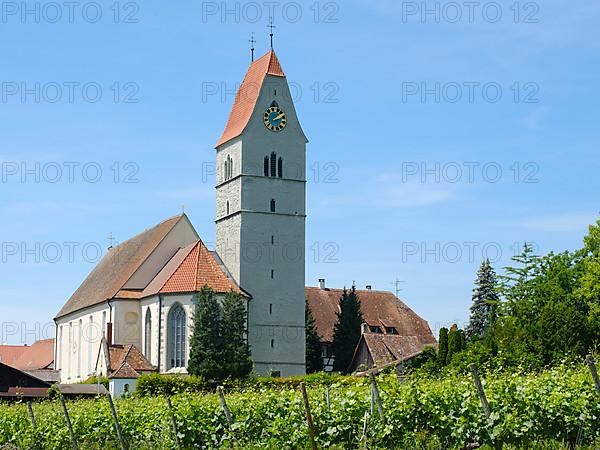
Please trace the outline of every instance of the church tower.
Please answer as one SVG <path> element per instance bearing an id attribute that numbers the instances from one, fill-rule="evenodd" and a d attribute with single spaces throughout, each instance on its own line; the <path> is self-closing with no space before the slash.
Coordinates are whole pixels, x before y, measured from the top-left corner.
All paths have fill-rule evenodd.
<path id="1" fill-rule="evenodd" d="M 216 224 L 216 250 L 236 282 L 252 296 L 248 308 L 248 336 L 256 371 L 261 374 L 286 376 L 305 373 L 305 244 L 306 138 L 297 116 L 286 77 L 275 53 L 271 50 L 264 56 L 252 63 L 238 91 L 227 125 L 217 145 Z"/>

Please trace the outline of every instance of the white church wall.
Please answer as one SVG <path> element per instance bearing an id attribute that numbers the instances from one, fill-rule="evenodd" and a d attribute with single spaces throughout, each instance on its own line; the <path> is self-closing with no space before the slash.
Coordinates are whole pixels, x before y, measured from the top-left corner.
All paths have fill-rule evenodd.
<path id="1" fill-rule="evenodd" d="M 118 344 L 132 344 L 139 348 L 141 344 L 141 309 L 139 300 L 113 300 L 111 303 L 113 310 L 113 343 Z"/>
<path id="2" fill-rule="evenodd" d="M 60 374 L 62 383 L 74 383 L 83 381 L 91 376 L 94 372 L 102 336 L 105 325 L 110 319 L 110 310 L 106 302 L 68 315 L 57 320 L 57 338 L 55 346 L 55 365 Z"/>
<path id="3" fill-rule="evenodd" d="M 156 248 L 149 257 L 126 283 L 123 288 L 126 289 L 144 289 L 156 275 L 174 255 L 179 248 L 183 248 L 199 239 L 199 237 L 186 216 L 173 227 L 173 228 Z"/>

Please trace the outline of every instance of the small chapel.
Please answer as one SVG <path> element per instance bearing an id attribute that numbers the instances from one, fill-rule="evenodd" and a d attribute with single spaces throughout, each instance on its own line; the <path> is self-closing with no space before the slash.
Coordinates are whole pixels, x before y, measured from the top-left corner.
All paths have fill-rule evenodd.
<path id="1" fill-rule="evenodd" d="M 204 285 L 212 288 L 221 299 L 230 290 L 240 293 L 247 310 L 247 338 L 250 345 L 255 372 L 262 375 L 285 376 L 305 374 L 305 302 L 307 298 L 324 342 L 323 357 L 331 362 L 328 347 L 340 292 L 327 289 L 305 288 L 306 164 L 307 139 L 296 113 L 286 76 L 275 52 L 271 50 L 251 64 L 238 91 L 226 126 L 216 145 L 216 244 L 214 249 L 208 249 L 185 213 L 167 219 L 109 250 L 56 315 L 55 364 L 62 383 L 78 383 L 94 375 L 134 378 L 145 372 L 156 370 L 162 373 L 186 373 L 195 295 Z M 376 334 L 383 329 L 382 337 L 364 342 L 379 342 L 389 359 L 398 354 L 386 350 L 389 346 L 411 344 L 407 353 L 415 354 L 435 342 L 428 325 L 395 296 L 375 295 L 370 291 L 363 294 L 367 320 L 373 323 L 364 331 Z M 382 338 L 387 328 L 391 337 Z M 371 297 L 375 306 L 367 307 Z"/>

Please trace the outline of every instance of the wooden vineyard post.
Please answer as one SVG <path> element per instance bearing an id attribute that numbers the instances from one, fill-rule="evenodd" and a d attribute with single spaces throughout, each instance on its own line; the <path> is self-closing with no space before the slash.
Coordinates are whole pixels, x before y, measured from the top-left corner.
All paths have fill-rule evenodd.
<path id="1" fill-rule="evenodd" d="M 382 402 L 380 397 L 378 388 L 375 376 L 372 372 L 370 375 L 371 380 L 372 396 L 372 397 L 377 407 L 378 413 L 380 418 L 382 422 L 385 422 L 385 418 L 384 413 Z"/>
<path id="2" fill-rule="evenodd" d="M 305 384 L 305 383 L 301 381 L 300 386 L 303 399 L 306 419 L 308 424 L 309 434 L 311 442 L 312 450 L 318 450 L 315 435 L 316 437 L 313 420 L 312 416 L 308 397 Z"/>
<path id="3" fill-rule="evenodd" d="M 229 429 L 231 432 L 232 424 L 232 419 L 230 411 L 226 402 L 226 400 L 223 391 L 223 389 L 220 385 L 217 389 L 219 396 L 221 405 L 224 413 L 226 417 Z"/>
<path id="4" fill-rule="evenodd" d="M 127 450 L 127 449 L 120 425 L 118 419 L 118 418 L 112 397 L 108 392 L 107 397 L 109 402 L 111 413 L 117 433 L 120 445 L 121 450 Z"/>
<path id="5" fill-rule="evenodd" d="M 480 399 L 485 415 L 489 418 L 491 413 L 488 401 L 478 372 L 475 364 L 469 364 L 469 368 L 472 374 L 473 380 L 479 395 Z"/>
<path id="6" fill-rule="evenodd" d="M 361 439 L 363 443 L 363 450 L 367 450 L 367 439 L 368 441 L 367 434 L 367 429 L 369 416 L 369 412 L 365 411 L 363 423 L 362 437 Z"/>
<path id="7" fill-rule="evenodd" d="M 34 434 L 37 428 L 36 422 L 32 406 L 31 401 L 27 401 L 27 406 L 31 422 Z"/>
<path id="8" fill-rule="evenodd" d="M 330 388 L 328 385 L 326 388 L 326 393 L 325 391 L 326 397 L 326 403 L 327 409 L 329 412 L 331 408 L 330 397 Z"/>
<path id="9" fill-rule="evenodd" d="M 167 397 L 167 404 L 173 428 L 177 449 L 180 450 L 182 449 L 179 437 L 178 429 L 177 424 L 174 413 L 171 401 L 169 397 Z"/>
<path id="10" fill-rule="evenodd" d="M 78 450 L 78 446 L 77 443 L 72 426 L 72 425 L 66 405 L 64 397 L 62 393 L 60 393 L 59 398 L 63 411 L 66 421 L 73 449 L 74 450 Z"/>
<path id="11" fill-rule="evenodd" d="M 371 389 L 372 403 L 374 402 L 377 407 L 379 417 L 382 423 L 386 423 L 383 406 L 375 376 L 372 372 L 370 375 L 371 383 Z M 393 450 L 395 445 L 391 442 L 389 442 L 390 448 Z M 371 406 L 373 410 L 373 405 L 371 405 Z"/>
<path id="12" fill-rule="evenodd" d="M 595 361 L 591 354 L 586 356 L 586 361 L 590 370 L 597 391 L 600 396 L 600 380 L 595 363 Z"/>
<path id="13" fill-rule="evenodd" d="M 228 428 L 232 438 L 233 438 L 233 434 L 232 427 L 233 423 L 231 414 L 229 409 L 223 392 L 223 388 L 220 386 L 218 386 L 217 389 L 221 405 L 221 406 L 226 417 L 227 422 L 228 424 Z M 231 443 L 231 448 L 233 448 L 233 443 Z"/>
<path id="14" fill-rule="evenodd" d="M 32 406 L 31 401 L 27 401 L 27 406 L 30 419 L 32 425 L 33 435 L 33 449 L 37 448 L 36 443 L 37 438 L 36 437 L 37 426 Z"/>

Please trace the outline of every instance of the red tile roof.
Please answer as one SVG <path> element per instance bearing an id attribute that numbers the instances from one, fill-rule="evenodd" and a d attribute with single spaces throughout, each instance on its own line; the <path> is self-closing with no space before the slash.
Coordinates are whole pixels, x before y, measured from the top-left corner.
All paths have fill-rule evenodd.
<path id="1" fill-rule="evenodd" d="M 111 374 L 110 378 L 117 379 L 136 379 L 140 377 L 140 375 L 137 371 L 133 369 L 129 363 L 125 361 L 116 371 Z"/>
<path id="2" fill-rule="evenodd" d="M 214 254 L 209 251 L 200 239 L 194 243 L 176 253 L 176 254 L 143 292 L 144 297 L 161 293 L 195 292 L 199 291 L 206 285 L 218 293 L 225 293 L 231 290 L 242 293 L 240 289 L 227 275 L 216 259 Z"/>
<path id="3" fill-rule="evenodd" d="M 26 352 L 29 348 L 28 346 L 4 345 L 0 345 L 0 363 L 12 366 L 15 360 L 17 360 L 22 354 Z"/>
<path id="4" fill-rule="evenodd" d="M 68 314 L 106 301 L 115 297 L 136 271 L 147 259 L 166 236 L 185 215 L 178 215 L 162 222 L 152 228 L 147 230 L 124 242 L 106 254 L 58 313 L 57 319 Z"/>
<path id="5" fill-rule="evenodd" d="M 135 345 L 130 344 L 126 345 L 112 344 L 114 345 L 109 346 L 109 356 L 110 370 L 111 374 L 117 371 L 126 363 L 134 370 L 138 372 L 150 372 L 156 370 Z"/>
<path id="6" fill-rule="evenodd" d="M 231 113 L 224 131 L 216 146 L 217 147 L 241 135 L 248 123 L 254 110 L 258 97 L 266 75 L 270 75 L 280 77 L 285 77 L 285 74 L 274 51 L 272 50 L 260 58 L 252 63 L 237 93 Z"/>
<path id="7" fill-rule="evenodd" d="M 16 368 L 22 370 L 30 370 L 45 369 L 52 365 L 54 361 L 54 339 L 46 339 L 35 342 L 33 345 L 24 348 L 28 349 L 20 355 L 11 365 Z"/>
<path id="8" fill-rule="evenodd" d="M 395 327 L 398 335 L 406 337 L 416 336 L 423 345 L 434 345 L 436 341 L 426 321 L 420 317 L 391 292 L 371 290 L 356 290 L 361 305 L 361 309 L 364 321 L 372 326 L 389 327 Z M 339 309 L 339 301 L 343 293 L 343 289 L 334 289 L 314 287 L 305 287 L 305 294 L 315 320 L 317 332 L 323 342 L 330 343 L 333 339 L 334 327 L 337 321 L 337 313 Z"/>

